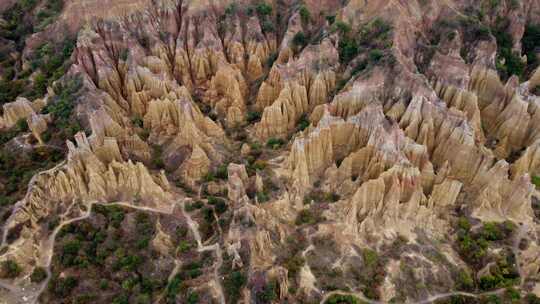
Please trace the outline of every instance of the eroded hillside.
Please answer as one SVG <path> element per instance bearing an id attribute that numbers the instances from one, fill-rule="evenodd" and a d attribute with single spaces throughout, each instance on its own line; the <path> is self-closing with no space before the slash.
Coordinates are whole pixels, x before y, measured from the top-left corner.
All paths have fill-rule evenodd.
<path id="1" fill-rule="evenodd" d="M 3 109 L 0 118 L 0 233 L 0 303 L 528 303 L 540 302 L 540 0 L 467 1 L 275 0 L 202 1 L 174 0 L 130 1 L 24 0 L 0 5 L 0 100 Z"/>

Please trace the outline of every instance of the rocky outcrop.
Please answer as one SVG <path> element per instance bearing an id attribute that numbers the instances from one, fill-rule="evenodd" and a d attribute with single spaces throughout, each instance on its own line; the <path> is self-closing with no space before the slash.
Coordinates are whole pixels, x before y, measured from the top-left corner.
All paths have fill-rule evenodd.
<path id="1" fill-rule="evenodd" d="M 247 94 L 247 86 L 240 71 L 234 69 L 229 67 L 224 67 L 219 69 L 211 81 L 211 87 L 206 98 L 211 101 L 212 108 L 222 117 L 226 117 L 226 122 L 229 127 L 233 127 L 241 124 L 244 120 L 246 113 L 245 95 Z"/>
<path id="2" fill-rule="evenodd" d="M 440 217 L 447 208 L 455 204 L 462 185 L 458 181 L 446 180 L 442 184 L 437 184 L 429 197 L 425 196 L 422 189 L 422 179 L 418 169 L 406 164 L 398 164 L 381 174 L 378 178 L 367 181 L 357 190 L 347 205 L 342 207 L 342 219 L 345 223 L 346 233 L 354 237 L 376 235 L 390 236 L 401 235 L 409 238 L 414 236 L 414 229 L 419 228 L 437 234 L 437 231 L 444 231 L 445 221 Z"/>
<path id="3" fill-rule="evenodd" d="M 257 136 L 264 139 L 272 137 L 284 137 L 293 130 L 298 120 L 305 114 L 309 114 L 316 106 L 327 102 L 335 87 L 336 83 L 335 67 L 338 61 L 337 51 L 328 40 L 324 40 L 320 45 L 308 47 L 302 51 L 298 59 L 290 59 L 287 63 L 275 65 L 271 70 L 267 81 L 263 82 L 257 98 L 256 106 L 263 112 L 261 122 L 255 126 Z"/>
<path id="4" fill-rule="evenodd" d="M 481 16 L 471 1 L 359 1 L 307 0 L 300 3 L 285 0 L 260 2 L 202 1 L 168 2 L 151 1 L 146 11 L 89 26 L 79 33 L 73 65 L 66 78 L 79 74 L 83 83 L 72 114 L 91 136 L 80 133 L 67 143 L 68 159 L 53 169 L 34 175 L 25 198 L 18 202 L 5 224 L 0 260 L 12 259 L 24 266 L 19 282 L 27 281 L 34 265 L 49 265 L 57 218 L 63 224 L 87 217 L 93 203 L 124 205 L 164 213 L 177 213 L 185 219 L 204 264 L 214 262 L 217 270 L 202 275 L 217 278 L 207 287 L 201 287 L 199 279 L 185 280 L 186 294 L 197 291 L 204 303 L 211 297 L 225 303 L 222 280 L 247 276 L 238 296 L 240 302 L 258 301 L 262 292 L 273 292 L 277 302 L 325 302 L 330 297 L 331 287 L 378 297 L 381 301 L 417 302 L 446 293 L 455 286 L 457 270 L 473 270 L 458 241 L 466 234 L 477 236 L 483 222 L 518 222 L 514 240 L 492 241 L 483 249 L 486 259 L 504 254 L 498 247 L 512 248 L 524 284 L 538 279 L 537 191 L 533 184 L 540 175 L 540 99 L 534 94 L 540 79 L 538 69 L 523 83 L 515 76 L 503 82 L 494 68 L 504 66 L 494 33 L 500 18 L 510 19 L 505 30 L 517 56 L 526 19 L 536 20 L 534 0 L 512 7 L 505 2 Z M 54 97 L 52 90 L 47 98 L 32 103 L 23 98 L 5 105 L 0 127 L 6 130 L 25 118 L 34 137 L 42 144 L 41 134 L 56 121 L 40 113 L 47 101 Z M 169 223 L 156 225 L 157 235 L 150 244 L 161 254 L 177 259 L 171 279 L 184 268 L 186 254 L 178 250 L 170 254 L 177 237 L 168 234 Z M 148 3 L 119 3 L 107 11 L 86 12 L 99 3 L 91 0 L 85 9 L 73 2 L 61 15 L 69 25 L 75 25 L 72 12 L 80 12 L 82 17 L 116 15 L 121 8 L 134 13 Z M 280 138 L 286 144 L 274 146 L 267 140 Z M 414 288 L 403 287 L 405 281 L 417 284 Z M 385 252 L 379 260 L 373 252 Z"/>
<path id="5" fill-rule="evenodd" d="M 23 261 L 22 265 L 35 265 L 35 261 L 39 261 L 37 265 L 46 265 L 51 253 L 49 249 L 52 232 L 39 224 L 45 221 L 49 221 L 55 218 L 61 218 L 65 221 L 79 217 L 89 210 L 92 202 L 104 202 L 127 201 L 131 204 L 166 210 L 170 209 L 172 205 L 167 178 L 162 174 L 152 175 L 142 163 L 135 163 L 130 160 L 126 161 L 122 158 L 118 144 L 114 138 L 93 136 L 88 139 L 84 133 L 78 133 L 75 137 L 76 143 L 68 142 L 69 153 L 67 161 L 50 170 L 40 173 L 32 178 L 25 198 L 19 202 L 4 226 L 4 239 L 11 230 L 20 227 L 24 227 L 17 237 L 8 244 L 6 253 L 2 258 L 12 258 L 18 261 Z M 30 271 L 30 267 L 23 270 Z"/>
<path id="6" fill-rule="evenodd" d="M 38 100 L 34 102 L 31 102 L 25 98 L 19 98 L 15 101 L 10 103 L 3 104 L 3 114 L 0 118 L 0 129 L 8 129 L 12 127 L 17 124 L 17 122 L 23 119 L 25 120 L 33 115 L 40 112 L 44 105 L 42 101 Z"/>

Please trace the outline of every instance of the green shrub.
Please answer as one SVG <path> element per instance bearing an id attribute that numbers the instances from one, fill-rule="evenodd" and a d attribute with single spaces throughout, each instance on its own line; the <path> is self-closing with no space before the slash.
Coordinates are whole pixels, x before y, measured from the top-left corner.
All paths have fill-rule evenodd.
<path id="1" fill-rule="evenodd" d="M 46 270 L 42 267 L 35 267 L 30 277 L 31 281 L 35 283 L 39 283 L 46 279 L 47 278 L 47 274 Z"/>
<path id="2" fill-rule="evenodd" d="M 256 12 L 261 16 L 268 16 L 272 13 L 272 9 L 273 10 L 271 5 L 264 2 L 260 3 L 256 6 Z"/>
<path id="3" fill-rule="evenodd" d="M 481 233 L 484 238 L 485 239 L 489 241 L 496 241 L 504 239 L 504 235 L 497 223 L 492 222 L 488 222 L 484 224 L 484 225 Z"/>
<path id="4" fill-rule="evenodd" d="M 459 218 L 458 222 L 458 226 L 459 228 L 464 230 L 465 231 L 470 231 L 471 227 L 471 225 L 468 219 L 467 218 L 462 216 L 462 217 Z"/>
<path id="5" fill-rule="evenodd" d="M 375 63 L 382 59 L 384 55 L 383 51 L 382 51 L 378 49 L 374 49 L 369 52 L 369 58 L 371 62 Z"/>
<path id="6" fill-rule="evenodd" d="M 228 179 L 228 164 L 224 163 L 225 164 L 222 164 L 217 168 L 215 176 L 219 179 L 226 180 Z"/>
<path id="7" fill-rule="evenodd" d="M 270 33 L 275 32 L 275 27 L 273 22 L 269 20 L 265 20 L 262 24 L 261 26 L 264 33 Z"/>
<path id="8" fill-rule="evenodd" d="M 0 277 L 5 278 L 12 279 L 18 277 L 22 271 L 21 267 L 14 261 L 12 260 L 7 260 L 3 262 L 2 262 L 0 270 Z"/>
<path id="9" fill-rule="evenodd" d="M 513 301 L 517 301 L 521 299 L 521 295 L 519 291 L 512 287 L 510 287 L 506 289 L 505 293 L 505 297 L 506 297 Z"/>
<path id="10" fill-rule="evenodd" d="M 198 209 L 202 208 L 203 205 L 201 201 L 201 203 L 202 205 L 198 208 L 197 207 L 196 203 L 188 203 L 185 205 L 185 209 L 187 212 L 191 212 L 197 209 Z"/>
<path id="11" fill-rule="evenodd" d="M 308 119 L 306 114 L 303 114 L 300 119 L 297 123 L 297 131 L 302 131 L 309 127 L 310 123 Z"/>
<path id="12" fill-rule="evenodd" d="M 339 42 L 338 46 L 339 50 L 339 57 L 342 64 L 347 64 L 358 55 L 358 47 L 355 40 L 350 39 L 346 38 L 342 38 Z"/>
<path id="13" fill-rule="evenodd" d="M 364 264 L 367 267 L 373 267 L 377 265 L 379 258 L 377 252 L 370 249 L 364 249 L 362 252 L 362 253 Z"/>
<path id="14" fill-rule="evenodd" d="M 267 59 L 265 63 L 265 67 L 268 69 L 269 69 L 273 66 L 274 62 L 278 59 L 278 53 L 276 52 L 272 52 Z"/>
<path id="15" fill-rule="evenodd" d="M 527 304 L 540 304 L 540 298 L 534 294 L 533 293 L 529 293 L 525 298 Z"/>
<path id="16" fill-rule="evenodd" d="M 176 295 L 186 288 L 182 281 L 181 276 L 181 274 L 176 274 L 173 278 L 169 283 L 167 286 L 166 291 L 166 296 L 168 300 L 173 302 L 176 297 Z"/>
<path id="17" fill-rule="evenodd" d="M 336 19 L 336 16 L 334 15 L 328 15 L 330 16 L 326 16 L 325 18 L 329 25 L 333 25 Z"/>
<path id="18" fill-rule="evenodd" d="M 195 304 L 199 302 L 199 297 L 197 293 L 195 292 L 190 292 L 188 295 L 187 299 L 187 303 L 190 304 Z"/>
<path id="19" fill-rule="evenodd" d="M 533 71 L 539 64 L 536 51 L 537 48 L 540 44 L 540 24 L 535 24 L 527 23 L 525 26 L 525 31 L 522 40 L 522 51 L 527 57 L 527 62 L 528 68 L 527 66 L 528 71 Z"/>
<path id="20" fill-rule="evenodd" d="M 68 296 L 74 288 L 78 285 L 78 281 L 76 277 L 69 276 L 65 278 L 60 278 L 56 277 L 52 278 L 49 282 L 49 287 L 48 285 L 49 290 L 58 297 L 64 298 Z"/>
<path id="21" fill-rule="evenodd" d="M 470 291 L 474 289 L 474 281 L 469 272 L 463 269 L 461 269 L 458 274 L 457 280 L 456 281 L 456 285 L 457 289 L 461 290 Z"/>
<path id="22" fill-rule="evenodd" d="M 28 124 L 26 119 L 22 118 L 24 119 L 19 119 L 16 124 L 16 131 L 21 132 L 28 132 L 29 128 Z"/>
<path id="23" fill-rule="evenodd" d="M 351 26 L 343 21 L 339 20 L 334 23 L 334 29 L 336 30 L 343 35 L 351 32 L 352 30 Z M 334 18 L 335 20 L 335 15 Z"/>
<path id="24" fill-rule="evenodd" d="M 479 286 L 481 290 L 487 291 L 499 288 L 511 287 L 513 285 L 519 284 L 519 274 L 515 266 L 515 261 L 512 255 L 507 255 L 504 257 L 499 259 L 496 264 L 491 266 L 489 270 L 489 274 L 480 277 L 479 282 Z"/>
<path id="25" fill-rule="evenodd" d="M 99 288 L 102 290 L 107 290 L 109 287 L 109 283 L 107 279 L 101 279 L 99 283 Z"/>
<path id="26" fill-rule="evenodd" d="M 304 5 L 303 4 L 300 8 L 299 12 L 301 19 L 301 20 L 304 24 L 308 24 L 311 20 L 311 14 L 308 8 Z"/>
<path id="27" fill-rule="evenodd" d="M 132 124 L 137 127 L 142 128 L 143 128 L 144 123 L 142 118 L 141 117 L 137 115 L 138 116 L 134 116 L 131 121 L 132 121 Z"/>
<path id="28" fill-rule="evenodd" d="M 305 209 L 300 211 L 296 218 L 295 223 L 297 225 L 302 225 L 306 224 L 310 225 L 315 224 L 321 219 L 309 209 Z"/>
<path id="29" fill-rule="evenodd" d="M 324 198 L 325 201 L 328 202 L 333 203 L 339 201 L 340 197 L 341 196 L 334 192 L 328 192 L 330 193 L 325 193 Z"/>
<path id="30" fill-rule="evenodd" d="M 242 288 L 246 284 L 247 280 L 245 276 L 241 271 L 235 271 L 225 277 L 224 282 L 224 287 L 228 294 L 229 303 L 237 303 L 240 298 Z"/>
<path id="31" fill-rule="evenodd" d="M 251 111 L 247 113 L 247 120 L 249 123 L 253 123 L 259 121 L 260 121 L 261 117 L 261 112 Z"/>
<path id="32" fill-rule="evenodd" d="M 256 196 L 259 203 L 263 203 L 268 201 L 269 199 L 269 197 L 267 193 L 263 191 L 259 191 L 261 192 L 257 192 Z"/>
<path id="33" fill-rule="evenodd" d="M 275 300 L 277 299 L 277 290 L 278 286 L 276 281 L 270 281 L 265 285 L 263 290 L 256 293 L 256 297 L 259 303 L 270 303 Z"/>
<path id="34" fill-rule="evenodd" d="M 111 304 L 129 304 L 129 298 L 128 296 L 124 294 L 122 294 L 114 296 L 113 300 Z"/>
<path id="35" fill-rule="evenodd" d="M 286 142 L 282 139 L 275 138 L 271 138 L 267 141 L 266 145 L 267 147 L 275 150 L 281 148 L 285 143 Z"/>
<path id="36" fill-rule="evenodd" d="M 537 187 L 535 188 L 540 188 L 540 176 L 533 175 L 532 177 L 531 175 L 531 182 Z"/>
<path id="37" fill-rule="evenodd" d="M 189 251 L 192 247 L 191 243 L 187 241 L 183 240 L 179 243 L 178 249 L 180 252 L 185 253 Z"/>
<path id="38" fill-rule="evenodd" d="M 292 43 L 295 48 L 300 49 L 304 47 L 308 43 L 308 39 L 304 32 L 300 31 L 301 32 L 298 32 L 293 36 Z"/>
<path id="39" fill-rule="evenodd" d="M 325 304 L 359 304 L 363 303 L 356 297 L 351 295 L 345 295 L 335 294 L 331 296 L 325 301 Z"/>

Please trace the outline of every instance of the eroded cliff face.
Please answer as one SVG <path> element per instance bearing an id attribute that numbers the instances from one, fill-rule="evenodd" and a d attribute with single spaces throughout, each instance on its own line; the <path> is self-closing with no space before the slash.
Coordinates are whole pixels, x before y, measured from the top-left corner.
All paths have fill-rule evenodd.
<path id="1" fill-rule="evenodd" d="M 0 263 L 21 265 L 16 273 L 0 270 L 0 296 L 17 303 L 18 297 L 55 303 L 87 290 L 98 291 L 95 271 L 85 275 L 78 262 L 64 262 L 66 235 L 84 222 L 130 238 L 133 217 L 122 218 L 113 229 L 114 219 L 95 206 L 120 206 L 158 218 L 144 248 L 155 252 L 156 261 L 175 265 L 166 279 L 159 263 L 160 283 L 149 291 L 144 282 L 149 263 L 122 264 L 123 258 L 138 254 L 130 246 L 84 265 L 94 270 L 107 265 L 138 274 L 133 286 L 115 281 L 109 294 L 97 295 L 95 301 L 110 302 L 121 295 L 131 304 L 143 296 L 158 303 L 182 303 L 201 299 L 209 303 L 296 303 L 365 300 L 429 303 L 455 296 L 482 299 L 492 294 L 510 300 L 504 288 L 512 286 L 523 296 L 539 296 L 540 196 L 537 187 L 540 174 L 540 69 L 538 63 L 540 1 L 413 1 L 303 1 L 190 1 L 186 0 L 128 4 L 72 3 L 66 5 L 57 26 L 84 8 L 101 6 L 79 32 L 68 72 L 34 101 L 21 97 L 3 105 L 0 129 L 12 130 L 24 120 L 29 127 L 4 144 L 27 151 L 50 146 L 66 151 L 65 160 L 31 178 L 26 194 L 4 219 Z M 67 108 L 57 85 L 79 78 L 82 88 Z M 67 126 L 66 118 L 77 121 L 81 128 L 62 145 L 52 134 Z M 64 293 L 53 287 L 67 276 L 77 276 L 79 285 Z M 184 243 L 173 234 L 169 216 L 185 224 Z M 38 267 L 46 271 L 44 280 L 34 280 Z M 73 253 L 84 260 L 82 249 Z"/>

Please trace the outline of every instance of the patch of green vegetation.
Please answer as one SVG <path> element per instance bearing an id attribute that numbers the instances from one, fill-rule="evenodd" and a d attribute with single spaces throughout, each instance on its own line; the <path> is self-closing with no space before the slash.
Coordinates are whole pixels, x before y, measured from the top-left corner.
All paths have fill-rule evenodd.
<path id="1" fill-rule="evenodd" d="M 46 270 L 42 267 L 36 267 L 33 271 L 30 277 L 30 278 L 33 283 L 39 283 L 46 279 L 47 278 L 47 274 Z"/>
<path id="2" fill-rule="evenodd" d="M 526 295 L 525 300 L 527 304 L 540 304 L 540 298 L 534 294 L 532 293 L 530 293 Z"/>
<path id="3" fill-rule="evenodd" d="M 225 200 L 223 198 L 211 196 L 208 196 L 208 204 L 213 206 L 215 210 L 218 214 L 221 214 L 225 212 L 228 208 L 228 207 Z"/>
<path id="4" fill-rule="evenodd" d="M 265 67 L 268 69 L 269 69 L 273 66 L 274 62 L 278 59 L 278 53 L 276 52 L 274 52 L 270 54 L 265 63 Z"/>
<path id="5" fill-rule="evenodd" d="M 260 203 L 264 203 L 268 201 L 269 201 L 269 197 L 267 193 L 263 191 L 260 191 L 256 193 L 257 201 Z"/>
<path id="6" fill-rule="evenodd" d="M 226 163 L 219 165 L 215 172 L 209 172 L 204 176 L 203 180 L 206 182 L 212 182 L 216 180 L 216 179 L 227 180 L 228 178 L 228 165 L 229 164 Z"/>
<path id="7" fill-rule="evenodd" d="M 204 203 L 201 201 L 194 201 L 196 202 L 186 204 L 185 209 L 189 212 L 193 211 L 197 209 L 202 209 L 200 208 L 204 207 Z"/>
<path id="8" fill-rule="evenodd" d="M 191 243 L 185 240 L 181 240 L 179 244 L 178 249 L 181 253 L 185 253 L 189 251 L 192 247 Z"/>
<path id="9" fill-rule="evenodd" d="M 311 14 L 308 8 L 304 5 L 302 5 L 299 10 L 299 15 L 300 13 L 301 20 L 303 24 L 308 24 L 311 20 Z"/>
<path id="10" fill-rule="evenodd" d="M 340 197 L 337 193 L 333 192 L 325 192 L 319 189 L 320 188 L 315 188 L 317 189 L 314 189 L 304 196 L 303 202 L 305 205 L 309 204 L 313 202 L 318 203 L 334 203 L 338 201 L 339 201 Z"/>
<path id="11" fill-rule="evenodd" d="M 36 16 L 37 18 L 36 23 L 34 27 L 34 32 L 41 31 L 46 28 L 49 24 L 53 23 L 56 18 L 58 17 L 62 10 L 64 5 L 63 0 L 48 0 L 43 8 L 39 10 Z"/>
<path id="12" fill-rule="evenodd" d="M 540 24 L 527 23 L 525 26 L 525 31 L 521 42 L 522 44 L 522 51 L 527 57 L 527 67 L 526 69 L 529 74 L 537 68 L 540 63 L 537 56 L 537 49 L 540 44 Z M 540 95 L 540 89 L 536 89 L 538 93 L 535 95 Z"/>
<path id="13" fill-rule="evenodd" d="M 256 297 L 258 301 L 258 303 L 271 303 L 278 298 L 278 283 L 274 280 L 273 280 L 269 282 L 264 286 L 263 290 L 259 291 L 256 293 Z"/>
<path id="14" fill-rule="evenodd" d="M 22 271 L 21 267 L 13 260 L 7 260 L 2 262 L 0 266 L 0 278 L 4 278 L 11 279 L 18 277 Z"/>
<path id="15" fill-rule="evenodd" d="M 356 297 L 351 295 L 345 295 L 335 294 L 331 296 L 323 303 L 328 304 L 361 304 L 364 302 L 362 301 Z"/>
<path id="16" fill-rule="evenodd" d="M 15 48 L 11 49 L 8 44 L 0 50 L 0 65 L 6 68 L 0 84 L 0 105 L 9 102 L 14 101 L 16 97 L 22 95 L 31 99 L 40 97 L 44 95 L 47 87 L 62 76 L 70 65 L 69 59 L 75 45 L 73 39 L 67 38 L 62 41 L 44 44 L 30 55 L 30 68 L 21 71 L 22 65 L 18 64 L 10 54 L 14 51 L 18 52 L 21 57 L 25 47 L 25 43 L 28 36 L 54 21 L 63 7 L 63 0 L 48 0 L 40 11 L 36 12 L 35 7 L 39 1 L 33 0 L 16 1 L 16 3 L 2 13 L 1 18 L 6 22 L 0 25 L 0 38 L 14 42 Z M 37 73 L 30 77 L 35 72 Z"/>
<path id="17" fill-rule="evenodd" d="M 249 123 L 254 123 L 260 121 L 261 117 L 261 113 L 256 111 L 251 111 L 247 113 L 247 117 L 246 118 Z"/>
<path id="18" fill-rule="evenodd" d="M 246 283 L 247 283 L 247 279 L 244 273 L 240 271 L 234 271 L 225 276 L 224 281 L 224 286 L 227 293 L 228 303 L 237 303 L 239 300 L 241 295 L 241 291 Z"/>
<path id="19" fill-rule="evenodd" d="M 497 260 L 496 264 L 491 266 L 489 270 L 489 274 L 480 277 L 479 282 L 479 286 L 481 290 L 487 291 L 506 287 L 510 287 L 514 285 L 519 284 L 520 276 L 515 266 L 515 258 L 512 253 L 507 253 L 507 254 L 498 260 Z"/>
<path id="20" fill-rule="evenodd" d="M 512 49 L 513 45 L 512 36 L 507 32 L 510 22 L 508 19 L 504 19 L 498 18 L 496 27 L 491 30 L 496 39 L 498 48 L 496 66 L 500 76 L 504 79 L 508 79 L 510 76 L 515 75 L 521 78 L 523 76 L 526 66 L 521 60 L 520 54 L 516 52 Z"/>
<path id="21" fill-rule="evenodd" d="M 278 138 L 271 138 L 267 140 L 266 146 L 269 148 L 276 150 L 282 147 L 285 143 L 286 142 L 282 139 Z"/>
<path id="22" fill-rule="evenodd" d="M 512 251 L 508 248 L 504 249 L 505 244 L 511 237 L 516 228 L 514 224 L 508 221 L 502 223 L 486 222 L 480 227 L 473 230 L 471 224 L 465 217 L 461 217 L 457 222 L 458 230 L 457 246 L 458 252 L 465 262 L 470 265 L 473 270 L 477 271 L 483 268 L 494 258 L 488 254 L 490 246 L 498 245 L 503 246 L 503 250 L 498 253 L 495 262 L 490 266 L 489 273 L 479 278 L 478 282 L 478 287 L 482 290 L 489 290 L 506 287 L 519 283 L 519 274 L 517 271 L 515 258 Z M 458 273 L 456 281 L 456 287 L 461 290 L 472 291 L 476 286 L 471 274 L 463 270 Z"/>
<path id="23" fill-rule="evenodd" d="M 151 240 L 155 237 L 157 221 L 164 221 L 161 232 L 169 235 L 172 247 L 182 247 L 186 244 L 191 244 L 192 240 L 187 238 L 187 227 L 163 216 L 153 217 L 151 213 L 136 211 L 118 206 L 93 205 L 92 218 L 65 226 L 58 235 L 51 270 L 53 283 L 43 296 L 45 302 L 55 302 L 60 298 L 70 303 L 77 301 L 81 294 L 63 286 L 67 283 L 58 278 L 60 273 L 78 274 L 85 273 L 79 278 L 74 277 L 84 286 L 89 286 L 82 295 L 94 294 L 98 296 L 92 302 L 140 303 L 152 303 L 161 294 L 169 295 L 174 289 L 175 279 L 183 283 L 202 275 L 201 264 L 194 260 L 195 254 L 192 246 L 188 245 L 183 256 L 183 266 L 179 272 L 179 276 L 166 285 L 174 257 L 168 255 L 162 256 L 153 246 Z M 188 294 L 183 289 L 179 296 L 184 304 L 187 299 Z M 169 259 L 162 264 L 152 262 L 158 259 Z M 168 303 L 176 303 L 176 296 L 171 300 L 167 297 Z M 115 300 L 111 299 L 111 295 L 116 295 Z M 151 275 L 147 269 L 152 269 Z"/>
<path id="24" fill-rule="evenodd" d="M 303 31 L 299 31 L 293 36 L 292 43 L 293 47 L 297 50 L 299 50 L 305 47 L 308 43 L 308 38 L 304 32 Z"/>
<path id="25" fill-rule="evenodd" d="M 535 188 L 540 188 L 540 176 L 533 175 L 532 177 L 531 175 L 531 183 L 532 183 L 537 187 Z"/>
<path id="26" fill-rule="evenodd" d="M 458 290 L 471 291 L 475 288 L 475 283 L 471 275 L 467 270 L 461 269 L 458 274 L 458 276 L 456 282 L 456 286 Z"/>
<path id="27" fill-rule="evenodd" d="M 362 256 L 366 267 L 371 267 L 375 266 L 378 262 L 379 258 L 377 252 L 374 251 L 370 249 L 364 249 L 362 253 Z"/>
<path id="28" fill-rule="evenodd" d="M 295 220 L 295 224 L 299 226 L 300 225 L 312 225 L 320 222 L 324 219 L 323 218 L 319 213 L 314 211 L 310 209 L 302 209 L 298 214 Z"/>
<path id="29" fill-rule="evenodd" d="M 188 288 L 183 283 L 183 281 L 180 274 L 176 274 L 173 278 L 169 283 L 167 286 L 166 291 L 166 296 L 168 303 L 175 303 L 176 296 L 182 291 L 184 291 Z"/>
<path id="30" fill-rule="evenodd" d="M 53 124 L 55 128 L 62 129 L 69 129 L 69 133 L 64 135 L 72 135 L 81 130 L 80 125 L 73 118 L 73 111 L 75 108 L 76 99 L 81 95 L 82 81 L 80 77 L 74 77 L 76 78 L 69 79 L 64 82 L 58 84 L 53 88 L 56 95 L 52 99 L 43 110 L 43 114 L 51 114 L 53 117 Z"/>
<path id="31" fill-rule="evenodd" d="M 309 127 L 310 123 L 310 122 L 306 114 L 303 114 L 299 120 L 298 120 L 296 128 L 297 131 L 302 131 Z"/>
<path id="32" fill-rule="evenodd" d="M 139 128 L 143 128 L 144 123 L 142 117 L 139 116 L 139 115 L 135 115 L 137 116 L 132 117 L 131 121 L 133 125 Z"/>
<path id="33" fill-rule="evenodd" d="M 79 282 L 77 278 L 71 276 L 65 277 L 60 277 L 56 275 L 52 277 L 48 284 L 48 288 L 51 293 L 60 298 L 67 297 L 71 292 L 77 286 Z"/>
<path id="34" fill-rule="evenodd" d="M 366 65 L 377 63 L 386 55 L 390 56 L 390 52 L 386 52 L 392 45 L 391 37 L 392 33 L 392 29 L 391 25 L 382 19 L 377 18 L 369 23 L 361 27 L 357 32 L 353 32 L 351 27 L 347 24 L 341 21 L 337 21 L 334 25 L 334 28 L 340 33 L 339 52 L 340 61 L 344 64 L 347 64 L 357 57 L 363 54 L 368 54 L 368 58 L 363 59 L 361 64 Z"/>
<path id="35" fill-rule="evenodd" d="M 0 131 L 0 144 L 3 145 L 17 136 L 24 132 L 28 132 L 28 125 L 26 119 L 20 119 L 12 128 L 6 131 Z"/>
<path id="36" fill-rule="evenodd" d="M 0 150 L 0 183 L 4 186 L 0 188 L 0 218 L 3 219 L 10 214 L 7 208 L 25 196 L 28 184 L 33 176 L 39 172 L 52 167 L 64 157 L 63 151 L 47 147 L 40 147 L 28 153 L 22 153 L 9 149 Z M 7 237 L 11 237 L 10 233 Z"/>

